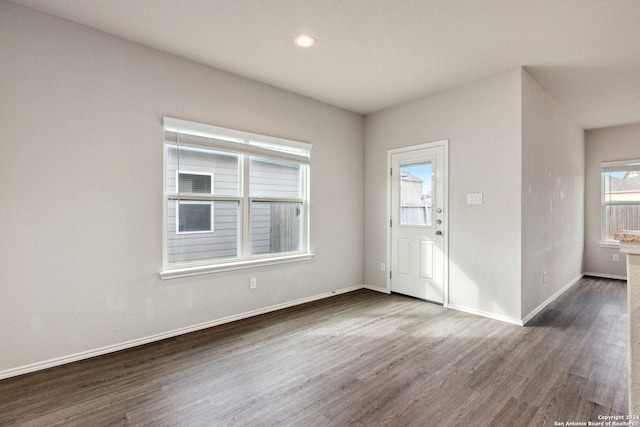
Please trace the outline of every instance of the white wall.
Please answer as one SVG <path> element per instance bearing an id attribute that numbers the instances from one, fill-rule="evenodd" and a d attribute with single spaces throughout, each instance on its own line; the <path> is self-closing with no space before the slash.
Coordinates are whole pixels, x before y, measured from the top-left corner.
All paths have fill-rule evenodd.
<path id="1" fill-rule="evenodd" d="M 0 199 L 0 336 L 0 375 L 8 375 L 27 365 L 106 347 L 230 316 L 363 284 L 363 161 L 364 117 L 216 70 L 3 1 L 0 8 L 0 178 L 3 189 Z M 312 143 L 311 214 L 312 261 L 248 270 L 161 281 L 158 274 L 162 264 L 163 115 L 178 118 Z M 249 291 L 249 277 L 257 277 L 258 290 Z"/>
<path id="2" fill-rule="evenodd" d="M 640 124 L 634 124 L 586 131 L 586 165 L 585 188 L 585 245 L 584 252 L 586 272 L 621 277 L 627 277 L 626 261 L 624 256 L 620 256 L 620 262 L 612 262 L 612 255 L 620 253 L 618 248 L 600 248 L 600 237 L 601 206 L 600 197 L 601 175 L 600 162 L 607 161 L 640 159 Z"/>
<path id="3" fill-rule="evenodd" d="M 522 90 L 522 312 L 524 318 L 582 274 L 582 267 L 584 232 L 584 164 L 585 160 L 584 131 L 558 105 L 527 72 L 523 69 Z M 546 279 L 543 283 L 543 272 L 546 272 Z"/>
<path id="4" fill-rule="evenodd" d="M 520 303 L 521 193 L 521 115 L 521 73 L 520 68 L 485 80 L 392 108 L 366 117 L 365 124 L 365 283 L 373 287 L 386 288 L 387 273 L 380 271 L 380 263 L 386 261 L 387 214 L 386 173 L 387 150 L 449 138 L 449 206 L 450 304 L 466 309 L 516 321 L 521 319 Z M 483 205 L 466 205 L 466 194 L 483 192 Z"/>

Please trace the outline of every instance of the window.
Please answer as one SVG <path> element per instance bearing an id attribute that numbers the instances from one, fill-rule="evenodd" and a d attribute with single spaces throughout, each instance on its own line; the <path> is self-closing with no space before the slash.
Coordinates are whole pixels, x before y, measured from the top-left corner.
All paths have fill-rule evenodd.
<path id="1" fill-rule="evenodd" d="M 625 230 L 640 230 L 640 160 L 628 160 L 630 161 L 605 162 L 601 163 L 602 173 L 601 197 L 602 213 L 602 232 L 601 245 L 615 245 L 619 243 L 615 238 L 615 234 Z"/>
<path id="2" fill-rule="evenodd" d="M 178 192 L 183 193 L 199 193 L 212 194 L 213 183 L 213 174 L 189 173 L 178 170 L 178 176 L 179 188 Z"/>
<path id="3" fill-rule="evenodd" d="M 195 233 L 214 232 L 213 202 L 205 200 L 203 201 L 177 201 L 176 206 L 177 226 L 176 233 Z M 177 180 L 179 188 L 175 192 L 179 194 L 212 194 L 213 173 L 184 172 L 176 168 Z"/>
<path id="4" fill-rule="evenodd" d="M 178 217 L 176 233 L 184 233 L 213 232 L 213 202 L 185 201 L 181 201 L 175 206 L 178 212 L 177 217 Z"/>
<path id="5" fill-rule="evenodd" d="M 165 167 L 164 190 L 165 206 L 164 259 L 161 277 L 167 278 L 308 259 L 312 256 L 309 249 L 309 164 L 311 144 L 264 136 L 169 118 L 164 118 L 164 149 Z"/>
<path id="6" fill-rule="evenodd" d="M 400 184 L 400 223 L 403 225 L 412 225 L 431 226 L 433 223 L 432 219 L 433 215 L 431 202 L 432 198 L 432 161 L 428 161 L 423 163 L 407 165 L 402 165 L 400 168 L 401 175 Z"/>

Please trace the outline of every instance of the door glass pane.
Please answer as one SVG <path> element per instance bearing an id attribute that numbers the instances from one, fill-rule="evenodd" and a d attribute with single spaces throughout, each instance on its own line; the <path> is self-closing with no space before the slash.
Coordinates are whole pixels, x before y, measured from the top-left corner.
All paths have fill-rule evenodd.
<path id="1" fill-rule="evenodd" d="M 400 221 L 402 225 L 424 225 L 429 226 L 433 224 L 432 199 L 432 161 L 424 162 L 424 163 L 405 165 L 400 168 L 401 173 L 400 186 Z"/>

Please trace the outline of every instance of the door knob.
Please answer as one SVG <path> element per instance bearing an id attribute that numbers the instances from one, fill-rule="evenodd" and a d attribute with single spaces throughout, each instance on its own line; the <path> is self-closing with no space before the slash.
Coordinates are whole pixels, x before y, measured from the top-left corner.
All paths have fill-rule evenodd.
<path id="1" fill-rule="evenodd" d="M 436 230 L 435 233 L 437 235 L 441 235 L 443 234 L 441 230 Z"/>

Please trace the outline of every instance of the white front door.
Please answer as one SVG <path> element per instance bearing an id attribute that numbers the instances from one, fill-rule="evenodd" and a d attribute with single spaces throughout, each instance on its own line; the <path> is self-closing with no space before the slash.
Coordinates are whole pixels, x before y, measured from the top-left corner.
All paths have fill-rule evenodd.
<path id="1" fill-rule="evenodd" d="M 391 266 L 389 279 L 391 291 L 446 305 L 447 301 L 447 273 L 446 266 L 448 262 L 447 246 L 447 192 L 447 166 L 446 161 L 447 141 L 440 141 L 435 143 L 389 151 L 390 175 L 390 235 L 391 243 L 390 252 Z"/>

